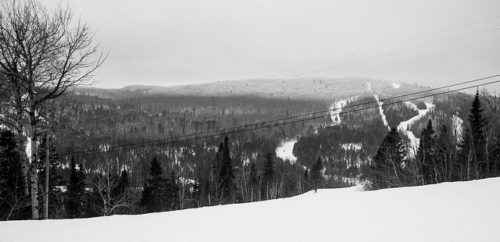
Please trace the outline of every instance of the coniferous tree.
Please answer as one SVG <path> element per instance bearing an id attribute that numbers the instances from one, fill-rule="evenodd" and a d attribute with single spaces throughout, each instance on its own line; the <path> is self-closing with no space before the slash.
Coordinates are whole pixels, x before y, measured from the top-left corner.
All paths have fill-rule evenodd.
<path id="1" fill-rule="evenodd" d="M 113 196 L 118 197 L 124 193 L 126 189 L 130 186 L 130 182 L 129 177 L 127 170 L 123 169 L 120 175 L 120 179 L 117 186 L 113 189 L 115 191 L 113 191 L 116 195 Z"/>
<path id="2" fill-rule="evenodd" d="M 302 184 L 303 188 L 302 187 L 303 192 L 306 192 L 310 190 L 310 185 L 309 170 L 306 168 L 303 175 L 302 180 L 303 180 Z"/>
<path id="3" fill-rule="evenodd" d="M 372 189 L 377 189 L 393 187 L 397 187 L 403 185 L 403 178 L 402 165 L 404 157 L 404 148 L 400 137 L 396 129 L 397 128 L 392 128 L 384 139 L 370 165 L 369 174 L 366 175 L 371 182 Z"/>
<path id="4" fill-rule="evenodd" d="M 222 203 L 230 203 L 235 201 L 235 188 L 234 177 L 235 179 L 234 171 L 230 154 L 228 137 L 226 136 L 223 143 L 222 148 L 222 153 L 220 157 L 220 161 L 218 183 L 218 189 L 220 193 L 220 197 L 219 202 Z"/>
<path id="5" fill-rule="evenodd" d="M 85 189 L 85 175 L 84 170 L 82 165 L 77 166 L 74 157 L 72 157 L 70 167 L 70 178 L 68 186 L 67 199 L 66 198 L 67 216 L 70 218 L 78 218 L 83 216 L 83 200 Z"/>
<path id="6" fill-rule="evenodd" d="M 11 131 L 4 131 L 0 133 L 0 220 L 21 219 L 29 219 L 28 202 L 29 197 L 24 194 L 24 183 L 22 182 L 21 165 L 21 155 L 17 145 L 16 139 L 14 135 Z"/>
<path id="7" fill-rule="evenodd" d="M 317 192 L 317 189 L 322 187 L 323 182 L 324 180 L 322 170 L 323 172 L 323 165 L 320 157 L 319 156 L 317 160 L 314 164 L 311 169 L 311 178 L 314 188 L 315 192 Z"/>
<path id="8" fill-rule="evenodd" d="M 489 166 L 488 168 L 489 161 L 487 160 L 486 141 L 486 127 L 487 123 L 482 113 L 483 111 L 478 90 L 472 103 L 472 106 L 469 117 L 469 122 L 471 134 L 471 139 L 473 151 L 472 152 L 473 162 L 472 166 L 474 171 L 474 178 L 477 179 L 485 177 L 489 174 Z"/>
<path id="9" fill-rule="evenodd" d="M 163 169 L 160 163 L 156 157 L 154 157 L 151 163 L 150 172 L 150 178 L 146 180 L 146 185 L 145 183 L 143 193 L 142 195 L 141 204 L 145 209 L 146 212 L 160 212 L 166 210 L 167 206 L 165 198 L 166 192 L 166 180 L 163 176 Z"/>

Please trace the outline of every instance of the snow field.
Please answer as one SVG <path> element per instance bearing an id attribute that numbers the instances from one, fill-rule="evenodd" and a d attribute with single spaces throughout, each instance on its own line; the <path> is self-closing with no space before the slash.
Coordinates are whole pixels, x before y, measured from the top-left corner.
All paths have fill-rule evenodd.
<path id="1" fill-rule="evenodd" d="M 44 241 L 135 241 L 145 242 L 154 241 L 351 241 L 437 241 L 441 242 L 480 241 L 500 241 L 498 230 L 500 223 L 500 177 L 482 180 L 382 190 L 362 192 L 360 187 L 355 187 L 340 189 L 325 189 L 290 198 L 244 204 L 237 204 L 132 216 L 115 216 L 85 219 L 37 221 L 16 221 L 0 222 L 0 240 L 5 242 Z"/>

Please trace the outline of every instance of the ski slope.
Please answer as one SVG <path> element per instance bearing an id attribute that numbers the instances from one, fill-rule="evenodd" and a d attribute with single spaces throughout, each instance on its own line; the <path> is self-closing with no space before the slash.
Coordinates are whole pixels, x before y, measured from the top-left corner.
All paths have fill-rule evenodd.
<path id="1" fill-rule="evenodd" d="M 415 157 L 417 149 L 418 149 L 420 141 L 420 138 L 417 138 L 411 130 L 408 130 L 408 127 L 412 127 L 414 123 L 423 118 L 429 112 L 433 109 L 434 109 L 435 105 L 431 103 L 425 103 L 426 107 L 426 109 L 418 109 L 418 107 L 413 103 L 407 101 L 407 102 L 404 103 L 410 108 L 418 112 L 418 114 L 410 119 L 406 121 L 401 122 L 398 126 L 397 128 L 399 132 L 401 132 L 410 139 L 409 156 L 411 157 Z"/>
<path id="2" fill-rule="evenodd" d="M 293 149 L 298 140 L 296 138 L 290 140 L 284 141 L 277 147 L 275 152 L 277 157 L 281 158 L 284 161 L 288 161 L 292 164 L 293 164 L 297 161 L 297 157 L 293 154 Z"/>
<path id="3" fill-rule="evenodd" d="M 437 241 L 441 242 L 480 241 L 500 241 L 500 234 L 497 230 L 500 226 L 500 178 L 461 182 L 364 192 L 358 187 L 320 190 L 316 193 L 312 192 L 291 198 L 245 204 L 229 205 L 134 216 L 116 216 L 85 219 L 42 221 L 18 221 L 0 222 L 0 241 L 5 242 L 31 242 L 68 241 L 72 242 L 87 241 L 129 241 L 138 242 L 161 241 L 385 241 Z"/>

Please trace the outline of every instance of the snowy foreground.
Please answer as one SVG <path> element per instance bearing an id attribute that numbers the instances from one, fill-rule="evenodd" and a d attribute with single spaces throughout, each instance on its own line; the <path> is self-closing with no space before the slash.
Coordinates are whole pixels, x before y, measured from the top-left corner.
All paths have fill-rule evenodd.
<path id="1" fill-rule="evenodd" d="M 219 241 L 437 241 L 500 241 L 500 178 L 453 183 L 365 192 L 358 187 L 339 189 L 320 190 L 316 194 L 312 192 L 292 198 L 246 204 L 230 205 L 135 216 L 116 216 L 86 219 L 43 221 L 22 221 L 0 222 L 0 241 L 38 241 L 42 242 L 49 241 Z"/>

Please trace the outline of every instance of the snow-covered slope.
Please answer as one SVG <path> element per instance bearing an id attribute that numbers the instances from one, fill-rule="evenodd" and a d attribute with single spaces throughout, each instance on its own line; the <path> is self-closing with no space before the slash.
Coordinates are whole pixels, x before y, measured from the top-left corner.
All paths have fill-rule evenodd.
<path id="1" fill-rule="evenodd" d="M 277 157 L 281 158 L 282 160 L 287 161 L 287 160 L 292 164 L 293 164 L 297 161 L 297 157 L 293 154 L 293 150 L 294 146 L 297 142 L 297 139 L 293 139 L 285 141 L 284 141 L 277 147 L 275 152 Z"/>
<path id="2" fill-rule="evenodd" d="M 443 242 L 478 241 L 500 241 L 498 230 L 500 223 L 500 178 L 482 180 L 365 192 L 358 187 L 339 189 L 320 190 L 316 193 L 311 192 L 296 197 L 255 203 L 220 206 L 135 216 L 118 216 L 84 219 L 48 221 L 26 221 L 0 222 L 0 241 L 7 242 L 40 241 L 69 241 L 73 242 L 84 241 L 258 241 L 435 241 Z"/>
<path id="3" fill-rule="evenodd" d="M 434 109 L 435 105 L 431 103 L 425 103 L 426 107 L 426 109 L 418 109 L 418 107 L 413 103 L 409 102 L 405 102 L 406 105 L 419 113 L 417 115 L 406 121 L 401 122 L 398 126 L 397 129 L 404 134 L 410 139 L 411 143 L 411 147 L 409 147 L 409 153 L 410 157 L 414 157 L 419 146 L 419 143 L 420 139 L 415 136 L 412 131 L 409 130 L 409 127 L 413 126 L 414 123 L 424 117 L 427 113 L 433 109 Z"/>

